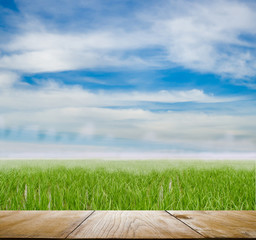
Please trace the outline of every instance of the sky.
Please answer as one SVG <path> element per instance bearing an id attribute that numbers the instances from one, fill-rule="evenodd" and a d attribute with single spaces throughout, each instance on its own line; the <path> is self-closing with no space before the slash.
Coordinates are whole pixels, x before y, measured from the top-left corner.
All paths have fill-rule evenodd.
<path id="1" fill-rule="evenodd" d="M 25 158 L 29 159 L 44 158 L 105 158 L 109 159 L 184 158 L 217 159 L 256 159 L 256 2 L 251 0 L 230 1 L 142 0 L 16 0 L 0 0 L 0 158 Z"/>

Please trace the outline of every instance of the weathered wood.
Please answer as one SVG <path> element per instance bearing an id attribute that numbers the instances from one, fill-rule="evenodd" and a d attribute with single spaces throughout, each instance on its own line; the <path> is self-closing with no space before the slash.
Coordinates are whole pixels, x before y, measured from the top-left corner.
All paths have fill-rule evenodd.
<path id="1" fill-rule="evenodd" d="M 73 232 L 69 236 L 68 238 L 148 238 L 201 238 L 201 235 L 197 233 L 164 211 L 96 211 Z"/>
<path id="2" fill-rule="evenodd" d="M 91 211 L 0 211 L 0 238 L 64 238 L 70 233 L 85 219 L 93 212 Z"/>
<path id="3" fill-rule="evenodd" d="M 204 236 L 208 238 L 256 238 L 256 211 L 167 211 L 175 217 L 200 233 Z"/>
<path id="4" fill-rule="evenodd" d="M 212 238 L 256 238 L 256 211 L 168 211 L 169 213 L 162 211 L 97 211 L 93 213 L 93 211 L 0 211 L 0 238 L 57 238 L 62 239 L 67 238 L 166 238 L 173 238 L 180 239 L 184 238 L 197 239 L 201 237 Z"/>

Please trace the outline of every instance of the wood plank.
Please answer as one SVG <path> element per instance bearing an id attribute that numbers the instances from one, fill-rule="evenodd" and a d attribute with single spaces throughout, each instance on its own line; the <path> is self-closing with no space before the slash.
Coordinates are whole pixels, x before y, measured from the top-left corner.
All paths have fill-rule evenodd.
<path id="1" fill-rule="evenodd" d="M 70 233 L 85 219 L 94 211 L 0 211 L 0 238 L 64 238 Z"/>
<path id="2" fill-rule="evenodd" d="M 201 238 L 203 237 L 173 217 L 165 211 L 96 211 L 73 232 L 67 238 L 99 238 L 144 238 L 150 239 L 155 238 Z"/>
<path id="3" fill-rule="evenodd" d="M 256 211 L 167 211 L 200 233 L 204 236 L 208 238 L 256 238 Z"/>

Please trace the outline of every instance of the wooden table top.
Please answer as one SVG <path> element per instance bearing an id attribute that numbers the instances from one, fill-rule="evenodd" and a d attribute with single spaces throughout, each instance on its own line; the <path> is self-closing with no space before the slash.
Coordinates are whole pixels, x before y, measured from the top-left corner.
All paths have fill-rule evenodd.
<path id="1" fill-rule="evenodd" d="M 256 211 L 173 211 L 168 211 L 0 211 L 0 238 L 5 239 L 24 239 L 28 238 L 37 239 L 132 239 L 183 239 L 218 238 L 239 239 L 243 238 L 256 239 Z"/>

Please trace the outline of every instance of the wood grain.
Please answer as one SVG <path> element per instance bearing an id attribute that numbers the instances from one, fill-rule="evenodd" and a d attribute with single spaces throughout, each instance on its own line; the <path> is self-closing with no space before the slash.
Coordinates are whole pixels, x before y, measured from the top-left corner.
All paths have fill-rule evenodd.
<path id="1" fill-rule="evenodd" d="M 138 238 L 148 238 L 146 239 L 153 238 L 201 238 L 200 234 L 197 233 L 164 211 L 96 211 L 73 232 L 68 238 Z"/>
<path id="2" fill-rule="evenodd" d="M 200 233 L 204 236 L 208 238 L 256 238 L 256 211 L 167 211 L 178 219 L 185 223 Z"/>
<path id="3" fill-rule="evenodd" d="M 71 232 L 86 218 L 93 212 L 91 211 L 0 211 L 0 238 L 64 238 Z"/>

